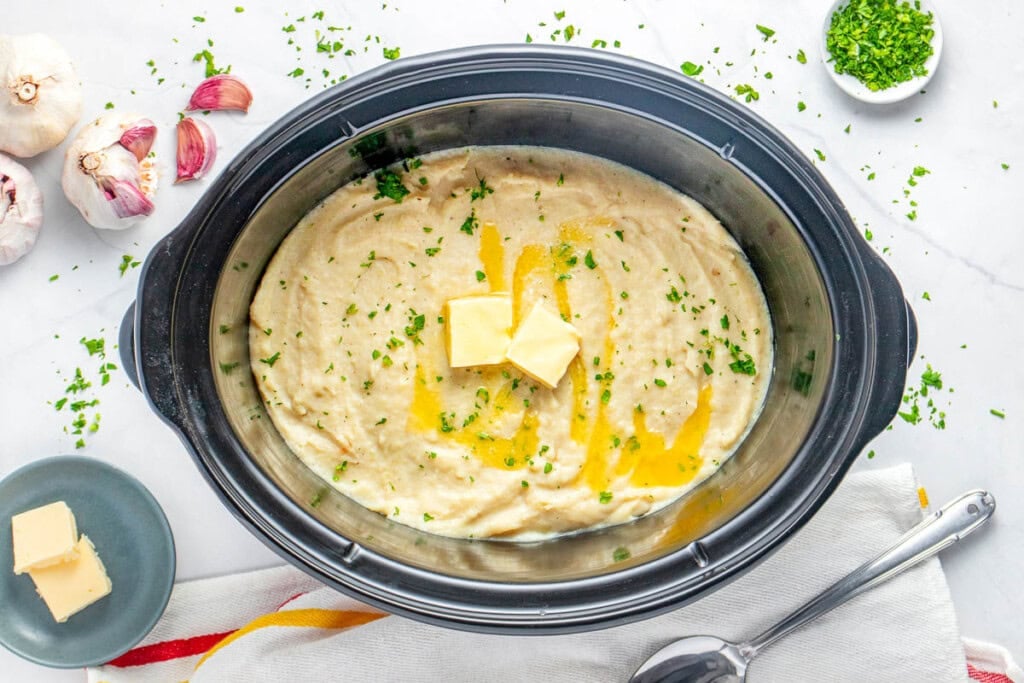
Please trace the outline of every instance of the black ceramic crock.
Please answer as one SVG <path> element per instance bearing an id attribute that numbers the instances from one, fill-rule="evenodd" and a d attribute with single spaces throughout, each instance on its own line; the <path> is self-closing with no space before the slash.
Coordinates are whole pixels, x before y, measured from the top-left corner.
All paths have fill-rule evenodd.
<path id="1" fill-rule="evenodd" d="M 154 247 L 143 268 L 136 302 L 124 317 L 120 349 L 148 401 L 181 438 L 210 485 L 245 526 L 290 562 L 329 585 L 380 608 L 436 624 L 499 633 L 552 633 L 593 629 L 649 617 L 713 592 L 779 547 L 823 504 L 866 443 L 888 425 L 899 405 L 915 342 L 915 325 L 896 278 L 860 238 L 842 203 L 811 163 L 782 135 L 745 107 L 686 77 L 643 62 L 597 51 L 492 45 L 403 59 L 358 76 L 306 102 L 262 134 L 224 170 L 182 224 Z M 303 214 L 344 183 L 408 156 L 462 145 L 541 144 L 594 154 L 640 170 L 694 197 L 716 215 L 744 249 L 765 291 L 775 330 L 775 365 L 763 412 L 733 457 L 715 475 L 676 503 L 630 524 L 533 543 L 448 539 L 405 527 L 361 507 L 316 478 L 286 447 L 264 410 L 248 369 L 247 309 L 263 269 L 280 242 Z"/>

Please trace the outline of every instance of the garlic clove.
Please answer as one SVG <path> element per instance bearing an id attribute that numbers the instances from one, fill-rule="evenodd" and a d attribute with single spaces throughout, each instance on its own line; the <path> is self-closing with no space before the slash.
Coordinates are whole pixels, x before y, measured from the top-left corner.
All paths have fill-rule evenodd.
<path id="1" fill-rule="evenodd" d="M 107 229 L 125 229 L 152 213 L 155 207 L 153 203 L 157 182 L 155 155 L 151 150 L 156 129 L 150 120 L 135 114 L 125 113 L 113 113 L 101 117 L 83 128 L 73 140 L 66 153 L 62 177 L 62 186 L 67 197 L 92 226 Z"/>
<path id="2" fill-rule="evenodd" d="M 81 85 L 69 55 L 58 43 L 44 34 L 19 35 L 0 35 L 0 150 L 21 157 L 30 157 L 55 147 L 64 140 L 81 115 L 82 105 Z"/>
<path id="3" fill-rule="evenodd" d="M 125 131 L 120 138 L 119 143 L 134 154 L 139 162 L 143 161 L 151 149 L 154 142 L 157 130 L 155 125 L 148 119 L 142 119 L 133 126 Z"/>
<path id="4" fill-rule="evenodd" d="M 7 265 L 15 262 L 31 250 L 37 239 L 43 220 L 43 197 L 29 171 L 24 167 L 5 155 L 0 154 L 0 265 Z"/>
<path id="5" fill-rule="evenodd" d="M 204 80 L 196 89 L 192 95 L 186 109 L 190 111 L 201 110 L 239 110 L 247 113 L 253 99 L 251 91 L 240 79 L 230 74 L 218 74 Z"/>
<path id="6" fill-rule="evenodd" d="M 120 218 L 128 218 L 136 216 L 148 216 L 155 208 L 151 200 L 137 187 L 131 183 L 104 175 L 98 182 L 115 214 Z"/>
<path id="7" fill-rule="evenodd" d="M 177 129 L 177 176 L 176 183 L 202 178 L 212 166 L 216 158 L 216 142 L 214 133 L 210 126 L 203 121 L 191 117 L 187 117 L 178 122 Z"/>

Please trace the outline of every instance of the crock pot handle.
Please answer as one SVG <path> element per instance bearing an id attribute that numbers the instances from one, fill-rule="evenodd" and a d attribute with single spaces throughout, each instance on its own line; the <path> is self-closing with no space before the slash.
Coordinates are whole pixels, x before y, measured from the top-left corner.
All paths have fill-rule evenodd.
<path id="1" fill-rule="evenodd" d="M 910 305 L 904 297 L 902 289 L 894 274 L 880 258 L 872 253 L 864 259 L 875 307 L 876 337 L 878 341 L 877 360 L 875 371 L 875 389 L 872 393 L 871 404 L 862 435 L 863 445 L 887 427 L 900 408 L 906 385 L 907 372 L 912 363 L 916 350 L 918 337 L 916 318 Z"/>
<path id="2" fill-rule="evenodd" d="M 140 390 L 140 382 L 135 357 L 135 317 L 136 305 L 134 300 L 126 311 L 120 324 L 118 338 L 118 346 L 122 367 L 129 379 L 136 388 Z"/>

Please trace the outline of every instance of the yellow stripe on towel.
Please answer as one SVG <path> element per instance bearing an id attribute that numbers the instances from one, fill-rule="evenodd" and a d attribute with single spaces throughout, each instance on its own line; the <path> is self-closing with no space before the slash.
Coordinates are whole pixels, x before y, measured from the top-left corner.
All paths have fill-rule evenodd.
<path id="1" fill-rule="evenodd" d="M 329 629 L 344 629 L 362 625 L 387 616 L 386 613 L 308 608 L 280 612 L 264 615 L 250 622 L 222 640 L 205 653 L 196 665 L 196 670 L 212 655 L 241 637 L 260 629 L 268 627 L 305 627 Z"/>

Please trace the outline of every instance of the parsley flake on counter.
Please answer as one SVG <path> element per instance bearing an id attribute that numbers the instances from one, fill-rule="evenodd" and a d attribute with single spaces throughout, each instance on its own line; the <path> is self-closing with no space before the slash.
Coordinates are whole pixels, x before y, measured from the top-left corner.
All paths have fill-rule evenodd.
<path id="1" fill-rule="evenodd" d="M 760 95 L 758 91 L 748 84 L 735 85 L 735 91 L 738 96 L 744 96 L 745 102 L 750 103 L 750 102 L 759 100 Z"/>
<path id="2" fill-rule="evenodd" d="M 123 277 L 129 268 L 135 268 L 142 264 L 132 256 L 127 254 L 124 254 L 121 261 L 118 266 L 120 277 Z"/>
<path id="3" fill-rule="evenodd" d="M 704 71 L 704 65 L 698 65 L 689 61 L 685 61 L 680 66 L 681 71 L 687 76 L 695 77 Z"/>
<path id="4" fill-rule="evenodd" d="M 757 29 L 763 36 L 763 42 L 767 42 L 776 32 L 772 29 L 766 26 L 755 24 Z"/>
<path id="5" fill-rule="evenodd" d="M 218 68 L 215 64 L 215 59 L 213 54 L 208 49 L 204 49 L 194 55 L 192 61 L 195 63 L 205 62 L 205 74 L 206 78 L 223 73 L 230 73 L 231 69 L 231 65 L 225 68 Z"/>
<path id="6" fill-rule="evenodd" d="M 400 47 L 391 48 L 383 47 L 382 49 L 383 53 L 383 57 L 388 60 L 397 60 L 400 56 Z"/>
<path id="7" fill-rule="evenodd" d="M 795 58 L 798 63 L 803 64 L 807 64 L 807 59 L 806 55 L 802 49 L 798 49 L 797 53 Z"/>
<path id="8" fill-rule="evenodd" d="M 926 369 L 921 375 L 919 387 L 909 387 L 902 400 L 907 409 L 898 413 L 899 417 L 908 424 L 915 425 L 927 419 L 932 426 L 937 429 L 945 429 L 946 425 L 945 421 L 946 413 L 939 409 L 931 392 L 941 391 L 944 385 L 941 374 L 928 364 Z"/>
<path id="9" fill-rule="evenodd" d="M 1003 411 L 993 408 L 988 412 L 994 416 L 1001 419 L 1005 419 L 1005 414 Z"/>

